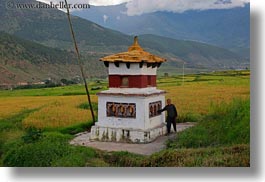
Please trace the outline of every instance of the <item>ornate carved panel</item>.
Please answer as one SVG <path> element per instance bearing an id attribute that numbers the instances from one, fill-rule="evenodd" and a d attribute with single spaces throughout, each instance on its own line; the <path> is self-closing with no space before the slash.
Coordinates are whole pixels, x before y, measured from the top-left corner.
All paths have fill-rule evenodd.
<path id="1" fill-rule="evenodd" d="M 162 101 L 158 101 L 150 103 L 149 104 L 149 117 L 154 117 L 160 115 L 162 114 L 160 113 L 158 113 L 158 109 L 159 111 L 162 107 Z"/>
<path id="2" fill-rule="evenodd" d="M 112 102 L 108 102 L 107 101 L 106 106 L 107 117 L 111 117 L 128 118 L 136 118 L 136 104 L 134 103 L 120 103 Z"/>

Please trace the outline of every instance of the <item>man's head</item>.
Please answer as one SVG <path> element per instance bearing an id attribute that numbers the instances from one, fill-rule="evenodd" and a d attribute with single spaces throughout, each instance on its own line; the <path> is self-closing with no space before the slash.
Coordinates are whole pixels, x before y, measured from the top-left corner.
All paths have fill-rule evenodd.
<path id="1" fill-rule="evenodd" d="M 167 104 L 170 105 L 171 103 L 171 99 L 167 99 Z"/>

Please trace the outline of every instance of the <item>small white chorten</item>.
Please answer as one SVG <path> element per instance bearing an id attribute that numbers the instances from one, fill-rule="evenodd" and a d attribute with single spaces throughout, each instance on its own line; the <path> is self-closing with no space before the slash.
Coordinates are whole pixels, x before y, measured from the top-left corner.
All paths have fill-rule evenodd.
<path id="1" fill-rule="evenodd" d="M 102 91 L 98 93 L 98 121 L 91 129 L 91 139 L 101 141 L 125 142 L 136 143 L 147 143 L 156 139 L 157 137 L 166 133 L 166 128 L 164 123 L 165 119 L 165 114 L 156 112 L 165 105 L 165 91 L 159 90 L 156 87 L 156 79 L 157 69 L 166 60 L 162 58 L 146 52 L 139 46 L 137 38 L 135 36 L 133 45 L 129 47 L 128 52 L 124 52 L 104 57 L 100 59 L 108 69 L 109 75 L 109 90 Z"/>

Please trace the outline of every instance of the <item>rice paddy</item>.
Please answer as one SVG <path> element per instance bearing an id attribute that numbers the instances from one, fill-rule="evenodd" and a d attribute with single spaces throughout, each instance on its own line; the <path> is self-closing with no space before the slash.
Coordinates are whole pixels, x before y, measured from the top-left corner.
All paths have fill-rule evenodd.
<path id="1" fill-rule="evenodd" d="M 82 86 L 70 86 L 68 87 L 64 87 L 41 89 L 18 90 L 10 91 L 0 91 L 0 120 L 13 116 L 25 110 L 36 109 L 36 111 L 32 112 L 22 121 L 23 127 L 29 127 L 33 126 L 37 128 L 57 128 L 71 126 L 91 121 L 91 114 L 88 110 L 77 107 L 87 101 L 84 90 Z M 220 72 L 208 74 L 194 75 L 186 75 L 184 78 L 184 83 L 182 76 L 166 77 L 158 78 L 157 84 L 159 89 L 167 91 L 166 98 L 171 98 L 173 102 L 177 107 L 180 116 L 190 113 L 197 115 L 203 115 L 208 113 L 211 105 L 223 102 L 229 103 L 235 98 L 241 98 L 246 99 L 250 97 L 250 71 L 242 71 L 240 72 L 232 71 L 230 72 Z M 96 92 L 92 92 L 92 102 L 97 103 L 97 99 Z M 108 88 L 106 82 L 97 83 L 104 88 Z M 89 85 L 96 85 L 98 84 L 93 82 Z"/>
<path id="2" fill-rule="evenodd" d="M 193 119 L 199 123 L 190 130 L 186 130 L 180 134 L 178 139 L 167 143 L 168 148 L 148 157 L 122 152 L 106 152 L 80 146 L 70 146 L 69 141 L 77 133 L 85 131 L 91 127 L 91 115 L 88 109 L 87 100 L 84 89 L 82 85 L 40 89 L 30 89 L 6 91 L 0 91 L 0 166 L 43 166 L 70 166 L 74 167 L 89 166 L 154 166 L 222 166 L 250 166 L 249 126 L 250 71 L 231 71 L 193 75 L 178 76 L 168 77 L 158 77 L 157 82 L 157 88 L 167 91 L 166 98 L 170 98 L 177 107 L 180 118 L 184 118 L 183 122 Z M 90 82 L 89 86 L 99 87 L 103 89 L 107 88 L 106 80 Z M 91 97 L 95 111 L 97 107 L 97 97 L 95 93 L 101 90 L 91 90 Z M 229 129 L 223 130 L 229 125 Z"/>

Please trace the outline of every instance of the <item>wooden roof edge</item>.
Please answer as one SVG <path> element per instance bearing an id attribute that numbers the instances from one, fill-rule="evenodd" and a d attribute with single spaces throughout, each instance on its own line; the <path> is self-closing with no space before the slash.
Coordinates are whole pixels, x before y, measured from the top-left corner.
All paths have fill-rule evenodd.
<path id="1" fill-rule="evenodd" d="M 149 63 L 162 63 L 167 61 L 166 59 L 162 59 L 161 61 L 152 60 L 154 61 L 146 60 L 129 60 L 115 59 L 114 60 L 102 59 L 102 58 L 98 61 L 107 62 L 122 62 L 127 63 L 125 62 L 136 63 L 142 63 L 140 62 Z"/>

